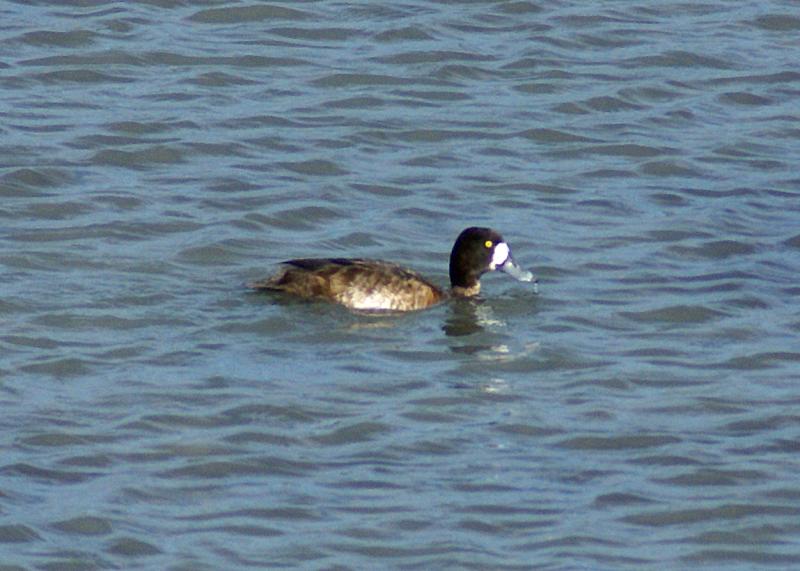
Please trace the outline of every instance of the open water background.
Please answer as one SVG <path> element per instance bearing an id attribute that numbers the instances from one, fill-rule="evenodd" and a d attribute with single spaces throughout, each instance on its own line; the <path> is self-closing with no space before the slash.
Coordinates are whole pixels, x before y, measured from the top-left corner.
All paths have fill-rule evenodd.
<path id="1" fill-rule="evenodd" d="M 0 570 L 435 569 L 795 569 L 800 567 L 800 7 L 796 1 L 504 1 L 305 1 L 0 1 Z M 317 255 L 377 257 L 402 262 L 445 284 L 451 241 L 467 225 L 489 225 L 503 232 L 519 261 L 540 275 L 540 293 L 502 276 L 485 277 L 483 304 L 451 304 L 405 316 L 369 317 L 324 304 L 290 303 L 247 293 L 241 284 L 269 273 L 282 258 Z"/>

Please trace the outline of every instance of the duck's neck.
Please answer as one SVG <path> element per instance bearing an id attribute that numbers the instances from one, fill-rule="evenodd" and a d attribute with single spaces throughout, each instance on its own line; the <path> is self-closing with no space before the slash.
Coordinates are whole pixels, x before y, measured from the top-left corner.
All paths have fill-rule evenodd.
<path id="1" fill-rule="evenodd" d="M 476 282 L 471 286 L 461 286 L 453 285 L 451 289 L 453 295 L 457 297 L 472 297 L 478 295 L 480 292 L 480 282 Z"/>
<path id="2" fill-rule="evenodd" d="M 451 291 L 454 296 L 461 297 L 470 297 L 478 295 L 480 291 L 480 285 L 479 280 L 481 273 L 470 268 L 470 261 L 468 255 L 459 245 L 458 240 L 451 253 L 449 269 L 449 274 L 451 285 Z"/>

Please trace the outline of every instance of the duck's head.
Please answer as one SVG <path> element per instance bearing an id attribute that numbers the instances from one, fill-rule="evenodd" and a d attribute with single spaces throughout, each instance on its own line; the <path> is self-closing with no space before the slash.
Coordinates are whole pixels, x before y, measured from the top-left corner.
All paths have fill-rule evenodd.
<path id="1" fill-rule="evenodd" d="M 471 227 L 461 232 L 453 247 L 450 258 L 450 278 L 453 291 L 458 295 L 466 296 L 477 295 L 480 290 L 479 277 L 487 272 L 498 270 L 502 271 L 521 281 L 530 282 L 536 282 L 533 274 L 517 265 L 512 256 L 510 248 L 499 233 L 489 228 Z"/>

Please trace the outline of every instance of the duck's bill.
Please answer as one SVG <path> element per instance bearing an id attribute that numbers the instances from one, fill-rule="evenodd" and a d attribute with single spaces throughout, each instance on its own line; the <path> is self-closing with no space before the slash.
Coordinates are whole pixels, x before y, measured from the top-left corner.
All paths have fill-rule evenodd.
<path id="1" fill-rule="evenodd" d="M 522 268 L 510 256 L 503 265 L 497 268 L 520 281 L 527 282 L 532 282 L 536 285 L 538 285 L 538 281 L 532 273 Z"/>

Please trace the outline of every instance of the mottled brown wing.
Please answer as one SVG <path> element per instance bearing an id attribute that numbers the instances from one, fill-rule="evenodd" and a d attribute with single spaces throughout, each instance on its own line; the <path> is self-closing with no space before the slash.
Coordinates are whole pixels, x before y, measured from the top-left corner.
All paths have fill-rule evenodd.
<path id="1" fill-rule="evenodd" d="M 444 296 L 440 289 L 415 272 L 392 263 L 375 260 L 337 258 L 339 259 L 297 259 L 284 262 L 280 271 L 269 278 L 250 284 L 255 289 L 280 291 L 306 298 L 327 299 L 355 309 L 383 309 L 404 311 L 424 308 L 439 302 Z"/>

